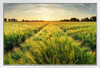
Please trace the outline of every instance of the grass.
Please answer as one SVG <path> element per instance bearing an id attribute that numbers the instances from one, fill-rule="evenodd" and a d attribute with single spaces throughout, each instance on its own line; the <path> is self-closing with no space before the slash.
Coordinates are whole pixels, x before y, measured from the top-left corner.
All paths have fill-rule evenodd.
<path id="1" fill-rule="evenodd" d="M 82 46 L 86 46 L 87 48 L 87 46 L 91 48 L 91 50 L 96 50 L 96 23 L 94 22 L 85 22 L 87 23 L 81 22 L 83 23 L 79 22 L 81 23 L 72 23 L 74 24 L 70 23 L 72 24 L 68 23 L 66 24 L 68 25 L 62 24 L 58 24 L 59 27 L 68 35 L 72 37 L 77 40 L 82 41 L 81 47 Z M 62 26 L 63 26 L 63 27 L 62 28 Z"/>
<path id="2" fill-rule="evenodd" d="M 21 42 L 25 41 L 24 40 L 38 32 L 40 29 L 41 31 L 41 27 L 42 29 L 46 24 L 45 22 L 44 24 L 38 23 L 38 24 L 36 23 L 29 23 L 25 22 L 27 23 L 23 23 L 19 22 L 21 23 L 17 22 L 13 23 L 14 22 L 5 22 L 4 25 L 5 29 L 4 27 L 4 41 L 7 41 L 5 42 L 4 43 L 4 51 L 6 52 L 10 50 L 16 46 L 19 46 Z M 37 25 L 39 24 L 40 24 L 41 25 Z M 34 26 L 36 27 L 33 27 Z"/>
<path id="3" fill-rule="evenodd" d="M 73 23 L 68 23 L 64 22 L 66 23 L 50 23 L 42 29 L 37 33 L 33 35 L 29 38 L 26 38 L 24 42 L 20 44 L 20 47 L 13 47 L 15 48 L 11 51 L 5 54 L 4 55 L 4 64 L 96 64 L 96 47 L 91 48 L 93 47 L 92 46 L 96 45 L 96 33 L 95 22 L 88 22 L 86 23 L 82 22 L 74 23 L 74 27 L 73 26 Z M 66 30 L 65 32 L 61 27 L 63 26 L 63 28 L 66 28 Z M 78 26 L 82 24 L 83 24 L 82 27 Z M 72 27 L 65 27 L 68 26 L 71 25 Z M 67 28 L 73 28 L 71 29 L 69 29 L 67 30 Z M 85 31 L 80 31 L 83 30 Z M 84 45 L 87 44 L 86 46 Z M 91 43 L 91 47 L 90 45 Z M 90 27 L 87 27 L 88 26 Z M 90 42 L 87 42 L 88 41 Z"/>

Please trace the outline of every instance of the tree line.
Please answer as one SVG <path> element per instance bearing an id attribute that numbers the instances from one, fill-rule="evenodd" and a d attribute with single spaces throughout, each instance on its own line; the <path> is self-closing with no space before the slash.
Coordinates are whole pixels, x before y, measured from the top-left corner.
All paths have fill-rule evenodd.
<path id="1" fill-rule="evenodd" d="M 14 22 L 18 21 L 18 20 L 14 18 L 10 19 L 4 18 L 4 21 L 10 21 Z"/>
<path id="2" fill-rule="evenodd" d="M 25 22 L 43 22 L 43 20 L 25 20 L 23 19 L 20 21 Z M 14 18 L 9 19 L 5 18 L 4 17 L 4 21 L 13 22 L 17 22 L 18 20 Z"/>
<path id="3" fill-rule="evenodd" d="M 72 21 L 74 22 L 75 20 L 76 22 L 81 21 L 96 21 L 96 16 L 93 16 L 89 18 L 87 17 L 80 20 L 79 19 L 74 17 L 75 18 L 65 19 L 59 21 L 63 22 Z M 22 22 L 43 22 L 43 20 L 26 20 L 22 19 Z M 5 18 L 4 17 L 4 21 L 8 21 L 11 22 L 9 21 L 13 22 L 17 22 L 18 20 L 14 18 L 9 19 Z"/>
<path id="4" fill-rule="evenodd" d="M 74 17 L 75 18 L 68 19 L 60 20 L 61 22 L 72 21 L 77 21 L 75 22 L 82 21 L 96 21 L 96 16 L 93 16 L 89 18 L 87 17 L 80 20 L 79 19 Z"/>

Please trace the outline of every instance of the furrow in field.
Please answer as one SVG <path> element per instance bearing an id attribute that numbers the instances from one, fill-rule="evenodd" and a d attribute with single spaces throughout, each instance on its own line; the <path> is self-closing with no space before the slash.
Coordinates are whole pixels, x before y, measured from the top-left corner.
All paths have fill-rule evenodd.
<path id="1" fill-rule="evenodd" d="M 20 45 L 24 44 L 26 40 L 28 40 L 32 37 L 33 37 L 43 30 L 45 28 L 47 28 L 45 27 L 49 25 L 49 23 L 47 24 L 43 27 L 37 32 L 33 35 L 28 38 L 20 44 Z"/>
<path id="2" fill-rule="evenodd" d="M 22 42 L 18 45 L 14 46 L 16 47 L 13 47 L 19 49 L 21 44 L 22 44 L 28 39 L 34 36 L 36 35 L 35 34 L 36 34 L 44 28 L 50 23 L 48 23 L 42 27 L 36 32 L 35 33 L 34 35 L 32 35 L 27 38 Z M 6 53 L 13 51 L 11 50 Z"/>
<path id="3" fill-rule="evenodd" d="M 7 32 L 7 30 L 4 31 L 4 49 L 5 53 L 6 53 L 11 50 L 16 46 L 18 46 L 28 38 L 34 35 L 46 26 L 49 24 L 47 23 L 43 23 L 45 24 L 40 25 L 41 23 L 36 24 L 34 23 L 32 24 L 31 22 L 31 26 L 29 23 L 27 23 L 26 24 L 24 23 L 26 25 L 22 26 L 24 28 L 16 30 L 16 32 L 12 31 L 14 32 L 11 33 Z M 20 23 L 18 24 L 17 22 L 17 25 L 22 24 Z M 27 26 L 29 27 L 24 27 Z M 34 26 L 35 24 L 35 28 Z M 13 30 L 13 26 L 12 29 Z M 15 26 L 14 28 L 16 28 Z M 33 25 L 33 26 L 32 27 L 32 25 Z M 39 25 L 39 26 L 38 27 L 38 25 Z M 20 28 L 20 27 L 19 26 L 19 28 Z M 6 29 L 6 28 L 5 27 L 5 29 Z M 11 29 L 11 28 L 10 27 L 10 29 Z M 18 31 L 19 30 L 21 31 Z"/>

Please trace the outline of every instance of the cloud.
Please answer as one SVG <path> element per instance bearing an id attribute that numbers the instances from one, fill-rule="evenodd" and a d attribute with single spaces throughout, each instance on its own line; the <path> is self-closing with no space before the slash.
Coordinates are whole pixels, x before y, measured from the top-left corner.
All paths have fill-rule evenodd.
<path id="1" fill-rule="evenodd" d="M 10 16 L 14 17 L 12 16 L 19 18 L 17 17 L 23 18 L 28 17 L 26 18 L 31 17 L 37 18 L 42 17 L 40 18 L 48 16 L 48 17 L 52 17 L 54 18 L 55 16 L 55 20 L 57 18 L 62 19 L 60 18 L 73 17 L 77 17 L 81 18 L 82 17 L 96 15 L 97 7 L 96 9 L 96 4 L 94 3 L 71 3 L 57 4 L 19 4 L 15 3 L 17 4 L 9 3 L 10 4 L 5 3 L 4 6 L 4 16 L 7 17 L 12 17 Z"/>

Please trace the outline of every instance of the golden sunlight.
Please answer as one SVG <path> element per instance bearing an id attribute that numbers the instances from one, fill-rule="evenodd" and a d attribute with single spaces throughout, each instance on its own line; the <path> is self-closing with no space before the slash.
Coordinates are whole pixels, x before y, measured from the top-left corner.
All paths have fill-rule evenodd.
<path id="1" fill-rule="evenodd" d="M 47 21 L 50 19 L 46 18 L 43 20 Z"/>

